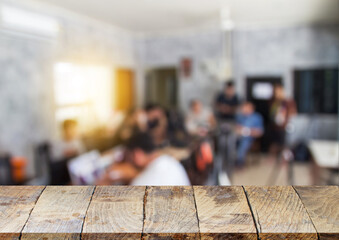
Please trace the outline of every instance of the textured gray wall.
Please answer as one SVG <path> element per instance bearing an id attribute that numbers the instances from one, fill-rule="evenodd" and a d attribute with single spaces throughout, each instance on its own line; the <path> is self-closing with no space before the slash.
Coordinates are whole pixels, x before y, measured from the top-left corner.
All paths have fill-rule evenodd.
<path id="1" fill-rule="evenodd" d="M 51 61 L 52 55 L 50 47 L 48 43 L 43 43 L 25 39 L 13 38 L 8 36 L 0 35 L 0 97 L 0 149 L 9 151 L 14 154 L 24 156 L 31 155 L 30 143 L 44 139 L 52 134 L 51 130 L 53 121 L 51 121 L 53 104 L 51 96 Z"/>
<path id="2" fill-rule="evenodd" d="M 295 27 L 261 30 L 239 30 L 234 33 L 234 52 L 233 56 L 234 62 L 234 77 L 239 81 L 238 88 L 239 92 L 245 94 L 246 80 L 246 76 L 263 75 L 275 75 L 282 76 L 284 82 L 287 89 L 287 93 L 292 97 L 293 89 L 293 70 L 297 68 L 307 68 L 332 66 L 338 66 L 339 62 L 339 25 L 331 25 L 327 26 L 315 26 Z"/>
<path id="3" fill-rule="evenodd" d="M 246 84 L 246 77 L 257 75 L 277 75 L 282 76 L 287 90 L 287 94 L 291 96 L 293 91 L 292 76 L 293 69 L 298 68 L 309 68 L 323 66 L 335 66 L 339 64 L 339 25 L 322 26 L 284 27 L 272 29 L 267 29 L 235 30 L 233 34 L 233 68 L 234 77 L 237 82 L 237 89 L 240 95 L 244 96 Z M 209 32 L 182 34 L 179 36 L 148 37 L 137 43 L 139 60 L 143 65 L 144 69 L 165 66 L 172 66 L 177 67 L 182 57 L 191 57 L 193 60 L 193 77 L 191 81 L 181 81 L 180 98 L 181 108 L 186 109 L 191 98 L 201 98 L 206 105 L 211 102 L 216 91 L 220 88 L 221 84 L 211 79 L 202 67 L 202 63 L 205 59 L 212 58 L 217 58 L 221 56 L 221 31 L 211 31 Z"/>
<path id="4" fill-rule="evenodd" d="M 58 9 L 52 9 L 40 6 L 39 11 L 54 17 L 60 22 L 61 28 L 59 36 L 55 39 L 45 39 L 35 35 L 24 34 L 17 32 L 11 32 L 0 29 L 0 134 L 0 151 L 8 151 L 13 154 L 27 157 L 32 163 L 33 155 L 33 146 L 44 140 L 50 140 L 56 137 L 55 110 L 53 92 L 53 64 L 57 62 L 71 62 L 80 64 L 85 63 L 95 65 L 103 65 L 112 67 L 133 67 L 135 63 L 133 40 L 130 33 L 112 27 L 105 24 Z M 33 164 L 30 164 L 29 172 L 32 173 Z M 26 4 L 18 7 L 27 8 Z"/>
<path id="5" fill-rule="evenodd" d="M 192 77 L 189 79 L 180 79 L 179 96 L 180 107 L 185 110 L 187 109 L 189 101 L 193 98 L 201 99 L 206 104 L 210 104 L 216 91 L 219 89 L 222 84 L 212 79 L 207 72 L 203 70 L 203 61 L 207 59 L 220 58 L 221 56 L 222 37 L 221 32 L 215 31 L 205 31 L 201 33 L 184 33 L 181 35 L 146 37 L 146 38 L 137 42 L 136 45 L 138 61 L 142 64 L 143 69 L 146 71 L 151 68 L 170 67 L 175 67 L 179 69 L 180 61 L 183 57 L 187 57 L 191 58 L 193 62 Z M 179 72 L 177 77 L 180 77 Z"/>

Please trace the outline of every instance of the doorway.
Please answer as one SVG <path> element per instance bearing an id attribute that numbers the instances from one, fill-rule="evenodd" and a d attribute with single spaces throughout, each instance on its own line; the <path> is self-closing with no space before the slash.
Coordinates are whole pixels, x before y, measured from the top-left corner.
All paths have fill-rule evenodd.
<path id="1" fill-rule="evenodd" d="M 282 77 L 278 76 L 261 76 L 263 77 L 257 76 L 259 77 L 247 77 L 247 99 L 255 105 L 256 112 L 260 113 L 263 118 L 264 124 L 264 128 L 267 129 L 269 121 L 269 114 L 270 102 L 273 96 L 274 90 L 274 84 L 282 84 Z M 269 146 L 269 140 L 268 135 L 266 130 L 263 136 L 261 139 L 261 150 L 267 151 Z"/>
<path id="2" fill-rule="evenodd" d="M 135 102 L 135 90 L 134 73 L 132 70 L 128 69 L 117 69 L 116 72 L 114 88 L 114 97 L 113 95 L 115 109 L 119 111 L 127 111 L 133 107 Z"/>
<path id="3" fill-rule="evenodd" d="M 176 68 L 159 68 L 157 69 L 153 69 L 148 72 L 146 76 L 146 90 L 145 88 L 146 98 L 145 96 L 146 103 L 156 103 L 166 108 L 176 108 L 178 101 L 178 82 Z"/>

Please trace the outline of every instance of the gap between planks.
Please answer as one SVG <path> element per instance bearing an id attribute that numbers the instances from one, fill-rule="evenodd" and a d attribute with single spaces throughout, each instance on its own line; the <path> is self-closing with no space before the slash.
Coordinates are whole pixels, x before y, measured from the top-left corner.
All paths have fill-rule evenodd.
<path id="1" fill-rule="evenodd" d="M 22 233 L 24 229 L 27 224 L 27 223 L 30 218 L 32 212 L 36 205 L 36 204 L 43 193 L 47 186 L 44 186 L 44 187 L 39 195 L 36 200 L 34 204 L 34 205 L 30 211 L 30 212 L 27 219 L 20 232 L 19 238 L 17 239 L 21 240 L 22 238 Z"/>
<path id="2" fill-rule="evenodd" d="M 141 236 L 141 240 L 143 239 L 144 235 L 144 230 L 146 215 L 146 206 L 148 194 L 148 191 L 149 187 L 147 186 L 145 186 L 145 192 L 143 200 L 143 223 Z"/>
<path id="3" fill-rule="evenodd" d="M 201 236 L 200 223 L 199 219 L 197 206 L 195 193 L 193 185 L 192 188 L 193 196 L 195 208 L 197 221 L 198 224 L 199 238 L 201 240 Z"/>
<path id="4" fill-rule="evenodd" d="M 245 195 L 247 202 L 247 204 L 251 213 L 252 218 L 254 226 L 255 226 L 257 236 L 257 240 L 260 240 L 260 237 L 258 227 L 256 222 L 255 219 L 254 213 L 251 205 L 250 202 L 247 192 L 244 186 L 243 185 L 241 186 Z M 258 223 L 260 223 L 259 218 L 259 216 L 257 216 L 258 218 Z M 261 230 L 261 226 L 260 224 L 260 228 Z"/>
<path id="5" fill-rule="evenodd" d="M 85 222 L 86 217 L 91 203 L 96 189 L 97 187 L 98 186 L 94 186 L 89 202 L 84 216 L 81 229 L 80 235 L 79 239 L 82 240 L 82 235 Z"/>
<path id="6" fill-rule="evenodd" d="M 297 190 L 296 190 L 294 185 L 292 185 L 292 189 L 293 188 L 295 192 L 302 204 L 302 205 L 306 211 L 307 214 L 309 218 L 310 219 L 313 226 L 316 231 L 317 235 L 317 239 L 319 240 L 320 239 L 320 235 L 313 221 L 313 220 L 310 215 L 308 210 L 305 205 Z"/>

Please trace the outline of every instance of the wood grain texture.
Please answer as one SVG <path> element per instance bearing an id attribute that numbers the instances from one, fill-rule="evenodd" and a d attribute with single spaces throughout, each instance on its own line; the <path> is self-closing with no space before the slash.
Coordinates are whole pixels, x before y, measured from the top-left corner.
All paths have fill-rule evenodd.
<path id="1" fill-rule="evenodd" d="M 296 186 L 295 189 L 308 212 L 317 231 L 321 239 L 339 239 L 339 190 L 338 186 L 314 186 L 310 187 L 306 186 Z"/>
<path id="2" fill-rule="evenodd" d="M 64 239 L 80 239 L 80 235 L 84 219 L 94 188 L 93 186 L 64 186 L 60 187 L 56 186 L 48 186 L 41 195 L 35 206 L 27 223 L 22 232 L 22 239 L 40 239 L 47 240 L 51 239 L 55 240 Z"/>
<path id="3" fill-rule="evenodd" d="M 141 239 L 142 230 L 143 228 L 143 206 L 146 187 L 120 186 L 103 186 L 101 187 L 97 187 L 88 210 L 83 229 L 82 238 L 87 240 L 92 239 Z"/>
<path id="4" fill-rule="evenodd" d="M 246 195 L 241 187 L 209 187 L 205 186 L 185 187 L 139 187 L 125 186 L 117 187 L 113 186 L 97 187 L 93 195 L 94 186 L 62 186 L 34 187 L 26 186 L 14 187 L 0 186 L 0 239 L 44 239 L 114 239 L 201 239 L 256 239 L 256 225 L 260 239 L 317 239 L 317 230 L 320 239 L 339 239 L 339 186 L 309 187 L 245 187 Z"/>
<path id="5" fill-rule="evenodd" d="M 280 186 L 270 187 L 256 187 L 245 187 L 258 229 L 260 238 L 263 239 L 317 239 L 316 231 L 301 201 L 293 188 L 289 186 L 285 187 Z"/>
<path id="6" fill-rule="evenodd" d="M 143 239 L 199 239 L 199 230 L 192 187 L 181 187 L 178 186 L 174 187 L 148 187 L 145 207 L 144 225 L 143 234 Z"/>
<path id="7" fill-rule="evenodd" d="M 242 187 L 224 187 L 202 186 L 194 186 L 194 193 L 197 209 L 200 229 L 201 239 L 257 239 L 257 233 L 251 212 L 244 192 Z"/>
<path id="8" fill-rule="evenodd" d="M 4 240 L 15 239 L 19 239 L 20 234 L 37 200 L 44 188 L 44 186 L 0 186 L 0 239 Z"/>

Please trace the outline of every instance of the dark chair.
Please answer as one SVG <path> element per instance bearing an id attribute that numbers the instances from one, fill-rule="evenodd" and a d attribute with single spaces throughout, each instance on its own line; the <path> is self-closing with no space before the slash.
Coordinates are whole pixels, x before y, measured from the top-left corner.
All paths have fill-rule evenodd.
<path id="1" fill-rule="evenodd" d="M 52 162 L 50 163 L 51 181 L 50 185 L 68 185 L 70 182 L 70 177 L 67 165 L 70 158 L 65 158 L 56 162 Z"/>
<path id="2" fill-rule="evenodd" d="M 0 155 L 0 185 L 10 185 L 14 184 L 14 182 L 12 174 L 12 170 L 10 161 L 11 157 L 9 154 L 3 154 L 5 155 Z"/>
<path id="3" fill-rule="evenodd" d="M 49 143 L 45 142 L 36 147 L 35 154 L 35 161 L 37 178 L 47 179 L 48 183 L 52 185 L 64 185 L 69 184 L 70 178 L 68 170 L 67 165 L 69 158 L 61 159 L 57 161 L 52 161 L 51 147 Z"/>

